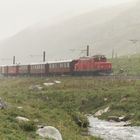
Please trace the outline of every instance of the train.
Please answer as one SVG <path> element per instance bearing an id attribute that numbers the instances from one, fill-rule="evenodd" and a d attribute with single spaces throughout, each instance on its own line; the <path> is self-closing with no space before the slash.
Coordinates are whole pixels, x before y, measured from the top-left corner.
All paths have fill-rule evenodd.
<path id="1" fill-rule="evenodd" d="M 102 74 L 100 73 L 108 74 L 112 72 L 112 63 L 108 61 L 106 57 L 103 55 L 93 55 L 95 56 L 87 57 L 83 57 L 76 59 L 69 60 L 53 61 L 44 62 L 40 63 L 24 64 L 25 65 L 21 64 L 9 65 L 0 66 L 0 74 L 4 76 L 42 76 L 61 75 L 93 75 Z"/>

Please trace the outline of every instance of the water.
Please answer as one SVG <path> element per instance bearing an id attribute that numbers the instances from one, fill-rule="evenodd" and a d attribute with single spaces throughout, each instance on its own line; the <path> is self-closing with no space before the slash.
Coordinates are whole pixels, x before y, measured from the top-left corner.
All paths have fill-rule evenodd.
<path id="1" fill-rule="evenodd" d="M 115 122 L 111 122 L 100 120 L 96 118 L 95 118 L 92 116 L 88 116 L 89 122 L 90 122 L 89 133 L 91 135 L 100 137 L 104 139 L 105 140 L 140 140 L 140 127 L 125 127 L 123 126 L 127 123 L 123 122 L 118 122 L 120 123 Z"/>

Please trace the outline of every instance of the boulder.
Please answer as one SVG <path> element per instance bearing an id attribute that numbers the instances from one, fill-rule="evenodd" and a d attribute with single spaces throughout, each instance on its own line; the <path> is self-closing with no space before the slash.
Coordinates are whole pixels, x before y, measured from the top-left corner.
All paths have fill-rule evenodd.
<path id="1" fill-rule="evenodd" d="M 62 82 L 60 81 L 55 80 L 54 83 L 59 84 Z"/>
<path id="2" fill-rule="evenodd" d="M 104 101 L 108 101 L 108 98 L 104 98 Z"/>
<path id="3" fill-rule="evenodd" d="M 24 108 L 20 106 L 18 107 L 16 108 L 18 109 L 22 109 Z"/>
<path id="4" fill-rule="evenodd" d="M 43 83 L 45 84 L 43 85 L 48 87 L 54 85 L 54 83 Z"/>
<path id="5" fill-rule="evenodd" d="M 7 106 L 5 102 L 0 98 L 0 109 L 5 109 Z"/>
<path id="6" fill-rule="evenodd" d="M 54 127 L 50 126 L 45 126 L 45 127 L 38 129 L 36 133 L 42 137 L 45 138 L 51 138 L 55 140 L 62 140 L 62 138 L 61 133 L 58 131 L 59 130 Z"/>
<path id="7" fill-rule="evenodd" d="M 109 116 L 108 119 L 110 121 L 120 122 L 119 117 L 115 116 Z"/>
<path id="8" fill-rule="evenodd" d="M 119 117 L 115 116 L 109 116 L 108 119 L 110 121 L 123 122 L 121 121 L 125 122 L 130 118 L 127 116 L 123 116 Z"/>
<path id="9" fill-rule="evenodd" d="M 17 119 L 16 120 L 20 121 L 21 122 L 29 122 L 30 120 L 29 119 L 24 117 L 19 116 L 15 118 Z"/>
<path id="10" fill-rule="evenodd" d="M 110 108 L 111 107 L 108 107 L 102 110 L 97 111 L 94 116 L 97 117 L 101 116 L 103 114 L 108 112 Z"/>

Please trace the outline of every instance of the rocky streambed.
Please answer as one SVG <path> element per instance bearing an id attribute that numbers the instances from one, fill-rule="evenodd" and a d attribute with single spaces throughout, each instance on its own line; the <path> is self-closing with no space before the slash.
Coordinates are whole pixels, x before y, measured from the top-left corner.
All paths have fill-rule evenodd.
<path id="1" fill-rule="evenodd" d="M 140 140 L 140 127 L 132 127 L 128 126 L 126 127 L 123 125 L 126 125 L 126 122 L 110 122 L 97 119 L 99 118 L 95 118 L 92 116 L 88 116 L 89 124 L 90 122 L 89 133 L 90 135 L 97 136 L 103 138 L 105 140 Z"/>

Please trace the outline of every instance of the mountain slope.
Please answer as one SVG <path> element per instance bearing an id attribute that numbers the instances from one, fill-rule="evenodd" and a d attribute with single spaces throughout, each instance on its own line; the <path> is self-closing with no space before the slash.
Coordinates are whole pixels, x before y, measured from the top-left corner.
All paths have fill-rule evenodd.
<path id="1" fill-rule="evenodd" d="M 132 53 L 138 51 L 136 47 L 140 42 L 130 41 L 131 40 L 139 40 L 140 30 L 140 8 L 139 4 L 131 6 L 129 2 L 128 4 L 99 10 L 79 16 L 69 20 L 50 27 L 46 27 L 38 28 L 36 25 L 32 28 L 28 28 L 22 31 L 16 35 L 8 39 L 1 42 L 0 45 L 0 50 L 1 48 L 0 54 L 1 58 L 11 58 L 14 54 L 17 58 L 17 62 L 25 63 L 26 62 L 40 61 L 42 60 L 41 56 L 35 57 L 30 57 L 31 54 L 41 54 L 44 49 L 47 54 L 47 59 L 49 60 L 64 59 L 78 57 L 80 53 L 80 49 L 84 49 L 87 44 L 91 45 L 92 49 L 91 54 L 100 53 L 106 54 L 106 55 L 110 56 L 113 48 L 118 54 L 118 55 L 122 55 Z M 0 63 L 9 63 L 4 61 Z M 71 49 L 75 49 L 75 51 L 71 51 Z"/>

